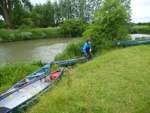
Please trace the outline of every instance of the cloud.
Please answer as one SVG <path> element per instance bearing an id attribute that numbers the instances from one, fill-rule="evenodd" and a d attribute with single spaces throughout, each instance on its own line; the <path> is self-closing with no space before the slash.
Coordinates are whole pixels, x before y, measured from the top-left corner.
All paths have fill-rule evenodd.
<path id="1" fill-rule="evenodd" d="M 30 0 L 33 5 L 37 4 L 41 4 L 46 3 L 47 0 Z M 52 1 L 54 0 L 50 0 Z"/>
<path id="2" fill-rule="evenodd" d="M 132 21 L 135 22 L 150 22 L 150 0 L 131 0 L 131 4 L 132 14 Z"/>

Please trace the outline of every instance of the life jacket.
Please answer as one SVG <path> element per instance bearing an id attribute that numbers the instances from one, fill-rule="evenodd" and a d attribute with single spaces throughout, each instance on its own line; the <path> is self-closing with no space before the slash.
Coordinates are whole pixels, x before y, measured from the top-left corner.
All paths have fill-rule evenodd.
<path id="1" fill-rule="evenodd" d="M 90 50 L 91 46 L 88 42 L 85 42 L 82 49 L 83 52 L 88 52 Z"/>

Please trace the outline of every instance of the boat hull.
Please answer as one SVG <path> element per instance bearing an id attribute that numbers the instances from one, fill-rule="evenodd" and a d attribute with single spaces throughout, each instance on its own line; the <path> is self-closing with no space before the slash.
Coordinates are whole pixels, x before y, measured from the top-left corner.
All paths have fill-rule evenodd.
<path id="1" fill-rule="evenodd" d="M 6 113 L 15 108 L 18 106 L 19 106 L 28 100 L 39 94 L 41 92 L 47 88 L 48 88 L 51 83 L 49 80 L 50 80 L 49 77 L 49 76 L 45 78 L 44 78 L 33 83 L 23 88 L 18 90 L 5 98 L 0 101 L 0 106 L 1 110 L 0 113 Z M 8 110 L 4 110 L 4 108 L 6 109 Z"/>
<path id="2" fill-rule="evenodd" d="M 43 92 L 56 80 L 63 74 L 64 69 L 63 68 L 58 71 L 52 73 L 48 76 L 44 76 L 43 78 L 38 79 L 35 81 L 29 84 L 24 87 L 23 87 L 8 95 L 2 99 L 0 101 L 0 113 L 7 113 L 22 105 L 30 100 L 35 97 L 42 92 Z M 51 76 L 55 76 L 56 75 L 57 72 L 57 78 L 56 78 L 52 80 L 51 77 Z M 54 73 L 55 75 L 53 75 Z"/>

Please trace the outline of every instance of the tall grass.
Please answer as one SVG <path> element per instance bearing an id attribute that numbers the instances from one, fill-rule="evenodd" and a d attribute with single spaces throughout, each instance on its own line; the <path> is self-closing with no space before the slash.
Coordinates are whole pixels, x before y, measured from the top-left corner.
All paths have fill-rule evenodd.
<path id="1" fill-rule="evenodd" d="M 82 56 L 82 47 L 84 42 L 81 38 L 79 41 L 75 41 L 75 40 L 69 43 L 63 52 L 57 55 L 56 54 L 55 60 L 65 60 L 75 57 L 79 56 L 77 57 Z"/>
<path id="2" fill-rule="evenodd" d="M 8 64 L 10 65 L 6 65 L 2 67 L 0 67 L 0 92 L 1 92 L 7 89 L 13 85 L 13 84 L 22 79 L 29 74 L 30 74 L 38 69 L 40 65 L 38 64 L 13 64 L 15 65 Z"/>
<path id="3" fill-rule="evenodd" d="M 115 50 L 100 56 L 93 60 L 85 64 L 81 65 L 70 71 L 66 73 L 63 78 L 53 89 L 49 91 L 39 99 L 38 103 L 33 106 L 26 113 L 149 113 L 150 111 L 150 100 L 149 102 L 150 96 L 150 66 L 150 56 L 149 58 L 150 50 L 150 46 L 138 46 L 136 47 L 132 47 L 125 49 L 121 49 Z"/>

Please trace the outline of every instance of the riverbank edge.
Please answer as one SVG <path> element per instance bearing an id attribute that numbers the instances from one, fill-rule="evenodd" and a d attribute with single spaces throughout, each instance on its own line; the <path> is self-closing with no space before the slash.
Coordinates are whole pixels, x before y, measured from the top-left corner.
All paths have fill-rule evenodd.
<path id="1" fill-rule="evenodd" d="M 1 43 L 6 42 L 12 42 L 16 41 L 31 40 L 40 39 L 55 38 L 64 38 L 65 36 L 61 31 L 60 27 L 50 27 L 48 28 L 41 28 L 25 29 L 17 29 L 13 30 L 9 29 L 0 29 L 0 41 Z"/>
<path id="2" fill-rule="evenodd" d="M 70 36 L 72 35 L 68 34 L 68 35 L 63 33 L 63 31 L 61 27 L 49 27 L 47 28 L 36 28 L 20 29 L 0 29 L 0 43 L 7 42 L 21 41 L 26 40 L 44 39 L 51 38 L 63 38 L 68 37 L 73 38 L 75 38 Z M 146 25 L 133 25 L 129 31 L 130 31 L 130 34 L 150 34 L 150 26 Z"/>

